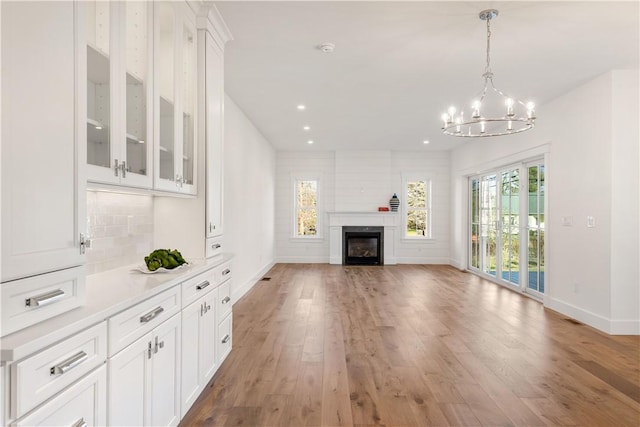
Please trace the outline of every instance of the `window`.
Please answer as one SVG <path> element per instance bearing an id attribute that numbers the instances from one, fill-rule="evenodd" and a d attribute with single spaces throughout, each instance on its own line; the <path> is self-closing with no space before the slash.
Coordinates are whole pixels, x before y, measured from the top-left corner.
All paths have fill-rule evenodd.
<path id="1" fill-rule="evenodd" d="M 417 177 L 409 177 L 404 179 L 404 209 L 404 227 L 405 231 L 404 238 L 431 238 L 431 181 L 425 178 Z"/>
<path id="2" fill-rule="evenodd" d="M 294 190 L 295 188 L 294 201 L 295 205 L 294 210 L 295 214 L 294 227 L 294 237 L 319 237 L 318 204 L 318 188 L 319 180 L 315 179 L 302 179 L 296 178 L 294 181 Z"/>

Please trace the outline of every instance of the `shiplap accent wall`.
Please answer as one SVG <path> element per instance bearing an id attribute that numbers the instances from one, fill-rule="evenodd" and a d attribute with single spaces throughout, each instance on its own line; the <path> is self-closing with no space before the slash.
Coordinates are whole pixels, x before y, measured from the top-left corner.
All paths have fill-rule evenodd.
<path id="1" fill-rule="evenodd" d="M 399 186 L 392 190 L 391 171 L 391 157 L 389 151 L 336 151 L 335 156 L 335 211 L 355 212 L 366 211 L 377 211 L 378 207 L 388 207 L 390 198 L 394 191 L 401 191 Z"/>
<path id="2" fill-rule="evenodd" d="M 331 151 L 325 152 L 302 152 L 278 151 L 276 155 L 276 181 L 275 202 L 276 258 L 278 262 L 300 262 L 329 263 L 328 219 L 326 214 L 322 215 L 320 232 L 323 238 L 315 239 L 293 239 L 294 231 L 293 205 L 294 199 L 293 184 L 292 180 L 301 176 L 316 176 L 320 178 L 319 198 L 324 211 L 330 211 L 335 210 L 334 194 L 335 182 L 335 153 Z"/>
<path id="3" fill-rule="evenodd" d="M 422 172 L 432 180 L 433 223 L 433 240 L 419 241 L 397 238 L 396 245 L 399 263 L 449 263 L 450 219 L 450 152 L 345 151 L 309 152 L 299 151 L 277 151 L 276 168 L 276 252 L 278 262 L 329 262 L 329 244 L 326 211 L 373 212 L 380 206 L 388 206 L 390 197 L 396 192 L 402 199 L 402 173 Z M 292 179 L 297 175 L 316 175 L 321 177 L 320 197 L 323 209 L 322 239 L 293 239 L 293 196 Z"/>

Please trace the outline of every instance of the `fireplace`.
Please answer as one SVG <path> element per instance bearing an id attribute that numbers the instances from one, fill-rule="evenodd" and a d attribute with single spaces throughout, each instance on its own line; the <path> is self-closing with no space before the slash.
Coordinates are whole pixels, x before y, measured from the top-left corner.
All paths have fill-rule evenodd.
<path id="1" fill-rule="evenodd" d="M 343 236 L 343 265 L 383 265 L 384 241 L 384 227 L 378 227 L 342 226 Z"/>

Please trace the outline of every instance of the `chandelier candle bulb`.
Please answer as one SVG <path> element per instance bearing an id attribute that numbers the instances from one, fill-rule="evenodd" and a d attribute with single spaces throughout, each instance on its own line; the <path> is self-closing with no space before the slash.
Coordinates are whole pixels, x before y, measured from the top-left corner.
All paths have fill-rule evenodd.
<path id="1" fill-rule="evenodd" d="M 509 122 L 508 120 L 507 130 L 509 131 L 513 130 L 512 123 L 511 119 Z"/>
<path id="2" fill-rule="evenodd" d="M 535 119 L 535 112 L 534 107 L 535 109 L 535 104 L 532 102 L 528 102 L 526 106 L 527 110 L 527 117 L 530 119 Z"/>
<path id="3" fill-rule="evenodd" d="M 473 110 L 472 117 L 473 118 L 475 119 L 480 118 L 480 109 L 481 105 L 480 101 L 475 101 L 472 106 Z"/>
<path id="4" fill-rule="evenodd" d="M 509 98 L 507 98 L 505 102 L 505 103 L 507 107 L 507 117 L 512 117 L 515 115 L 514 112 L 513 107 L 514 103 L 513 99 Z"/>

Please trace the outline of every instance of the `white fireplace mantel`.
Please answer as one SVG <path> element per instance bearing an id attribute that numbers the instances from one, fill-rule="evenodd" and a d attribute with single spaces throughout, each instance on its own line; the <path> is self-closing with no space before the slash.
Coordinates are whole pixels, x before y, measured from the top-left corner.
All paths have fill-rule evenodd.
<path id="1" fill-rule="evenodd" d="M 343 238 L 342 226 L 379 226 L 384 227 L 384 264 L 396 264 L 396 230 L 398 226 L 399 216 L 398 212 L 329 212 L 329 228 L 330 264 L 342 264 Z"/>

